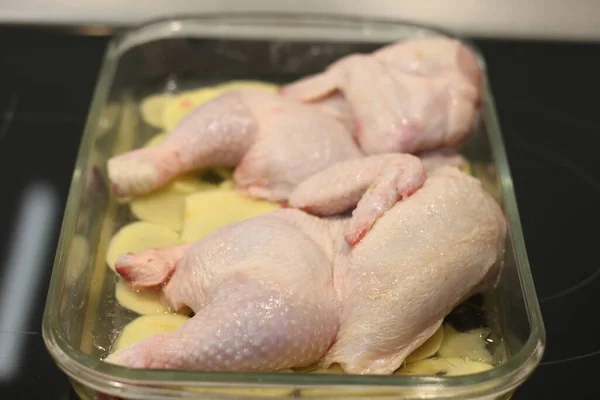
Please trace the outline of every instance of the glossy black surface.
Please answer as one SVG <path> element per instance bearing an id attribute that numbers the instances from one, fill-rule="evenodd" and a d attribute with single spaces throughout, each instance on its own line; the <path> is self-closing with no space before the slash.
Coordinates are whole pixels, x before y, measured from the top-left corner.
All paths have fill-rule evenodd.
<path id="1" fill-rule="evenodd" d="M 106 39 L 72 38 L 45 33 L 41 34 L 13 33 L 0 35 L 0 212 L 0 399 L 69 399 L 74 398 L 68 381 L 49 356 L 40 334 L 42 317 L 56 244 L 80 138 L 104 48 Z"/>
<path id="2" fill-rule="evenodd" d="M 587 45 L 477 40 L 484 53 L 504 134 L 528 251 L 547 329 L 548 347 L 542 364 L 514 396 L 514 400 L 535 399 L 566 399 L 583 400 L 600 398 L 600 385 L 596 383 L 597 367 L 600 363 L 600 324 L 596 317 L 600 299 L 600 271 L 597 260 L 597 230 L 600 225 L 600 159 L 597 154 L 600 143 L 600 115 L 596 98 L 600 87 L 600 45 Z M 0 294 L 8 303 L 0 306 L 0 348 L 8 345 L 13 350 L 0 355 L 0 399 L 77 399 L 64 375 L 55 367 L 41 340 L 40 326 L 54 251 L 78 144 L 107 39 L 87 37 L 71 37 L 60 34 L 1 31 L 0 36 L 0 169 Z M 12 244 L 19 236 L 19 230 L 27 230 L 20 247 Z M 36 215 L 30 220 L 21 216 L 27 208 Z M 14 374 L 8 376 L 6 365 L 13 365 Z"/>

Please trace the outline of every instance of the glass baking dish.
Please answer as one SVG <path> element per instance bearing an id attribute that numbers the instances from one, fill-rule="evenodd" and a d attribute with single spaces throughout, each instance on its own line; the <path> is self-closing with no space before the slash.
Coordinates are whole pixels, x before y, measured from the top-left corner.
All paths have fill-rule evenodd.
<path id="1" fill-rule="evenodd" d="M 492 370 L 465 376 L 373 376 L 275 373 L 229 373 L 127 369 L 102 362 L 116 328 L 131 319 L 131 314 L 115 311 L 114 289 L 115 277 L 105 265 L 104 256 L 110 236 L 131 219 L 127 209 L 110 195 L 106 182 L 106 160 L 113 155 L 140 146 L 158 131 L 142 122 L 138 106 L 143 97 L 152 93 L 174 94 L 184 89 L 233 79 L 249 79 L 283 83 L 321 70 L 333 61 L 349 53 L 370 51 L 385 44 L 406 38 L 449 34 L 428 27 L 397 21 L 379 21 L 339 17 L 257 14 L 212 14 L 151 22 L 116 37 L 108 47 L 77 159 L 56 255 L 43 323 L 43 336 L 49 352 L 69 377 L 82 398 L 172 399 L 179 398 L 279 398 L 288 397 L 331 398 L 472 399 L 506 399 L 529 375 L 540 361 L 545 346 L 545 333 L 525 249 L 511 178 L 490 89 L 487 84 L 480 123 L 475 133 L 464 146 L 463 153 L 474 165 L 473 172 L 496 197 L 507 217 L 509 231 L 503 269 L 496 286 L 483 296 L 493 305 L 494 331 L 504 346 L 495 356 L 503 359 Z M 476 48 L 467 43 L 475 51 L 484 70 L 485 62 Z"/>

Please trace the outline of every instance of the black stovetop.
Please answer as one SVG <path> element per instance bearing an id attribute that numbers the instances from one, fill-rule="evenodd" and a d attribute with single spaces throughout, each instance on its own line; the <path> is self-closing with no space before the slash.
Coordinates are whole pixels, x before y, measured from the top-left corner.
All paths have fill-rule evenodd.
<path id="1" fill-rule="evenodd" d="M 486 57 L 511 168 L 529 256 L 546 326 L 548 343 L 542 364 L 514 396 L 514 400 L 533 399 L 600 399 L 600 385 L 596 382 L 600 355 L 600 322 L 595 319 L 600 302 L 600 270 L 597 260 L 597 230 L 600 225 L 600 158 L 597 154 L 600 143 L 600 113 L 596 99 L 600 86 L 600 45 L 476 40 Z M 55 248 L 79 141 L 107 38 L 70 36 L 57 33 L 25 31 L 0 31 L 0 183 L 0 312 L 0 399 L 77 399 L 64 375 L 55 366 L 44 346 L 40 333 L 42 316 Z"/>

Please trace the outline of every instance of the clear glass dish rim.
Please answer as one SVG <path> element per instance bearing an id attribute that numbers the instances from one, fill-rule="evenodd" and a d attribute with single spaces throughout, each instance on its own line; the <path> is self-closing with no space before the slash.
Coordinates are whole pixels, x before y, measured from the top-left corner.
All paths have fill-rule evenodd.
<path id="1" fill-rule="evenodd" d="M 545 331 L 528 260 L 510 172 L 490 86 L 486 75 L 483 114 L 491 143 L 492 153 L 501 181 L 505 213 L 510 225 L 520 282 L 531 328 L 530 335 L 523 348 L 504 363 L 490 370 L 471 375 L 452 377 L 374 376 L 262 373 L 209 372 L 162 370 L 134 370 L 111 365 L 89 357 L 68 343 L 59 325 L 59 300 L 63 289 L 66 249 L 72 238 L 83 192 L 82 177 L 91 149 L 93 133 L 109 91 L 121 55 L 130 48 L 152 40 L 187 36 L 200 32 L 222 38 L 232 34 L 239 38 L 241 30 L 258 32 L 270 28 L 257 23 L 271 23 L 270 29 L 304 29 L 317 32 L 337 27 L 351 28 L 368 40 L 375 31 L 385 28 L 402 28 L 417 29 L 462 40 L 478 55 L 481 66 L 485 69 L 485 62 L 479 49 L 469 41 L 438 28 L 403 20 L 365 18 L 336 15 L 257 12 L 232 13 L 220 12 L 181 16 L 173 16 L 147 22 L 118 35 L 110 41 L 101 68 L 77 157 L 60 233 L 43 319 L 42 333 L 46 346 L 58 365 L 72 378 L 91 388 L 110 394 L 117 394 L 128 388 L 134 391 L 147 390 L 155 393 L 160 388 L 176 390 L 180 387 L 204 387 L 228 385 L 286 387 L 375 388 L 379 390 L 410 391 L 418 386 L 418 393 L 406 398 L 450 398 L 454 396 L 478 396 L 499 395 L 512 390 L 526 378 L 540 362 L 545 346 Z M 211 22 L 217 29 L 207 27 Z M 348 35 L 339 37 L 348 41 Z"/>

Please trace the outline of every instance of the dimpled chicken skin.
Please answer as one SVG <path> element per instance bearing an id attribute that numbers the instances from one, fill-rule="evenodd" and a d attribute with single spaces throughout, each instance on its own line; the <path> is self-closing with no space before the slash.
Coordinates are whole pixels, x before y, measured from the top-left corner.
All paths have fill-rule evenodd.
<path id="1" fill-rule="evenodd" d="M 373 225 L 359 242 L 340 251 L 334 261 L 334 283 L 342 305 L 341 324 L 334 344 L 323 360 L 324 367 L 338 362 L 346 372 L 366 374 L 389 374 L 398 368 L 409 354 L 435 333 L 448 313 L 457 305 L 492 282 L 498 271 L 505 246 L 506 224 L 502 211 L 494 200 L 482 187 L 478 180 L 461 172 L 455 167 L 442 166 L 430 172 L 422 187 L 396 204 L 375 221 Z M 345 236 L 348 243 L 352 243 L 357 225 L 353 220 L 363 218 L 362 214 L 354 214 L 346 228 Z M 339 179 L 348 179 L 338 170 Z"/>
<path id="2" fill-rule="evenodd" d="M 445 147 L 455 147 L 461 144 L 473 130 L 478 120 L 483 84 L 481 69 L 473 52 L 460 41 L 446 38 L 424 38 L 402 41 L 385 46 L 370 54 L 351 54 L 331 64 L 321 73 L 300 79 L 282 87 L 280 91 L 283 95 L 307 103 L 318 103 L 332 96 L 342 96 L 348 103 L 347 109 L 351 114 L 348 118 L 354 121 L 356 139 L 364 153 L 369 155 L 393 152 L 411 153 Z"/>
<path id="3" fill-rule="evenodd" d="M 326 193 L 334 180 L 328 173 L 349 184 L 338 186 L 327 200 L 332 204 L 341 200 L 349 208 L 347 192 L 363 192 L 351 217 L 320 218 L 296 209 L 283 209 L 222 228 L 187 248 L 177 247 L 120 255 L 115 269 L 131 286 L 142 287 L 162 285 L 164 302 L 174 309 L 191 308 L 196 314 L 175 333 L 152 336 L 108 357 L 106 361 L 136 368 L 181 368 L 205 370 L 254 370 L 269 371 L 307 365 L 318 361 L 323 367 L 338 362 L 346 372 L 362 374 L 389 374 L 400 366 L 408 354 L 432 336 L 445 316 L 460 302 L 493 282 L 503 253 L 506 225 L 501 210 L 476 179 L 451 166 L 439 165 L 426 172 L 415 156 L 402 155 L 385 168 L 366 159 L 363 166 L 347 161 L 347 167 L 332 166 L 311 179 L 310 184 Z M 353 177 L 356 173 L 373 167 L 369 185 Z M 150 267 L 154 273 L 140 273 Z M 161 261 L 156 264 L 153 251 Z"/>
<path id="4" fill-rule="evenodd" d="M 191 308 L 196 314 L 174 333 L 152 336 L 107 357 L 107 362 L 138 368 L 176 368 L 210 370 L 254 370 L 269 371 L 311 364 L 321 357 L 331 344 L 339 324 L 339 305 L 333 288 L 332 275 L 333 244 L 328 223 L 297 210 L 281 210 L 224 227 L 189 247 L 182 256 L 179 246 L 174 248 L 170 255 L 173 259 L 165 263 L 165 269 L 176 263 L 172 277 L 165 275 L 164 282 L 148 281 L 141 275 L 133 273 L 136 269 L 144 269 L 152 257 L 133 257 L 123 254 L 117 263 L 117 270 L 127 280 L 136 282 L 138 287 L 167 283 L 163 289 L 163 300 L 173 309 Z M 165 261 L 169 258 L 169 249 L 163 249 L 161 259 Z"/>
<path id="5" fill-rule="evenodd" d="M 303 104 L 284 97 L 257 89 L 242 89 L 226 93 L 199 106 L 183 119 L 164 141 L 155 147 L 138 149 L 115 156 L 108 161 L 108 175 L 113 193 L 122 196 L 141 195 L 163 187 L 179 176 L 207 167 L 237 167 L 234 176 L 237 189 L 248 196 L 276 201 L 285 201 L 291 190 L 302 180 L 320 170 L 339 161 L 362 156 L 347 127 L 334 98 L 316 106 Z"/>

